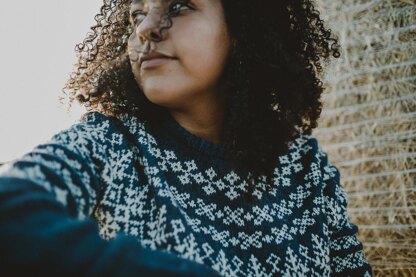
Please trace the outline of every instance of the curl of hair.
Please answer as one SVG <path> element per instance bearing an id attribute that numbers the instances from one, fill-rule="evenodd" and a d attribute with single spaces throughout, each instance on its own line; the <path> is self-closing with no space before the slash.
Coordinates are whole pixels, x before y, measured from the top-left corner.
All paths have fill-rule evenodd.
<path id="1" fill-rule="evenodd" d="M 288 147 L 288 143 L 300 134 L 310 134 L 317 124 L 322 109 L 321 96 L 324 89 L 320 78 L 323 62 L 328 62 L 330 57 L 340 57 L 340 48 L 337 40 L 326 27 L 312 0 L 292 0 L 236 1 L 222 0 L 225 16 L 230 34 L 236 42 L 224 71 L 223 80 L 228 88 L 224 143 L 232 152 L 235 162 L 252 173 L 249 184 L 249 192 L 253 191 L 257 182 L 272 187 L 272 177 L 277 155 L 285 153 Z M 147 100 L 135 81 L 126 51 L 128 38 L 132 30 L 129 24 L 129 9 L 131 0 L 105 0 L 99 14 L 95 16 L 96 24 L 81 44 L 77 45 L 78 61 L 64 89 L 71 102 L 75 100 L 86 106 L 87 110 L 98 110 L 106 114 L 115 116 L 126 113 L 136 116 L 148 122 L 156 121 L 162 109 Z M 248 201 L 254 200 L 249 193 Z"/>

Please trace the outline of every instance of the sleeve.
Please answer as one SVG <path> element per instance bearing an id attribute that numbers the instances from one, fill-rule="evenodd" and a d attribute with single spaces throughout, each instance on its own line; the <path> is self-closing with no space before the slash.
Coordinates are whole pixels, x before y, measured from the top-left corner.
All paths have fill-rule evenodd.
<path id="1" fill-rule="evenodd" d="M 324 186 L 324 196 L 325 210 L 328 222 L 328 231 L 330 239 L 330 254 L 331 276 L 347 276 L 356 277 L 363 276 L 368 277 L 372 276 L 372 269 L 365 257 L 362 243 L 357 239 L 358 227 L 350 221 L 347 211 L 348 202 L 348 198 L 345 190 L 340 183 L 340 174 L 338 169 L 333 165 L 328 162 L 327 154 L 319 148 L 319 155 L 321 158 Z"/>
<path id="2" fill-rule="evenodd" d="M 19 276 L 23 275 L 48 276 L 217 276 L 207 267 L 181 258 L 171 253 L 143 248 L 135 237 L 120 235 L 108 242 L 99 236 L 97 223 L 89 216 L 93 209 L 99 192 L 97 174 L 91 154 L 95 147 L 78 132 L 72 130 L 55 137 L 50 143 L 38 147 L 12 164 L 1 167 L 0 183 L 0 276 Z"/>

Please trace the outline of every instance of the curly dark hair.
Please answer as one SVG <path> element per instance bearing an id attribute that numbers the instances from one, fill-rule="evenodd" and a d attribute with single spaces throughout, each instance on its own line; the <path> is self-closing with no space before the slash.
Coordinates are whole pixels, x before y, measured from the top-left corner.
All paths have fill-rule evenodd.
<path id="1" fill-rule="evenodd" d="M 320 78 L 323 62 L 328 62 L 331 56 L 340 57 L 340 48 L 330 29 L 326 28 L 318 10 L 310 0 L 266 0 L 260 1 L 244 0 L 236 1 L 222 0 L 226 21 L 231 35 L 237 42 L 225 68 L 223 77 L 229 89 L 226 98 L 226 108 L 224 143 L 230 150 L 236 162 L 253 173 L 249 187 L 252 192 L 257 181 L 265 177 L 270 186 L 277 155 L 287 152 L 288 142 L 300 134 L 310 134 L 316 126 L 322 109 L 321 96 L 324 89 Z M 132 31 L 129 22 L 129 11 L 131 0 L 105 0 L 99 14 L 95 16 L 96 24 L 87 35 L 83 42 L 77 45 L 78 61 L 64 89 L 71 102 L 77 100 L 89 110 L 97 110 L 112 116 L 128 113 L 150 123 L 157 121 L 162 109 L 149 101 L 138 86 L 134 78 L 127 51 L 127 41 Z"/>

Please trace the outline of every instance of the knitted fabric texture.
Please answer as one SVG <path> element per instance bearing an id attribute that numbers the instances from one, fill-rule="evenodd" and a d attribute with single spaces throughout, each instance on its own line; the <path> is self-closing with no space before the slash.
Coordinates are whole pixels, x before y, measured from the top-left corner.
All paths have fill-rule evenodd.
<path id="1" fill-rule="evenodd" d="M 94 112 L 88 114 L 83 121 L 56 135 L 47 143 L 37 147 L 31 152 L 7 166 L 0 175 L 0 187 L 4 179 L 27 180 L 50 195 L 65 208 L 71 217 L 81 221 L 92 217 L 98 224 L 99 235 L 105 240 L 111 241 L 120 234 L 134 237 L 143 248 L 172 253 L 178 257 L 208 266 L 223 276 L 372 276 L 371 268 L 364 255 L 362 244 L 356 238 L 358 227 L 349 221 L 347 210 L 347 196 L 341 184 L 338 169 L 329 163 L 326 153 L 319 147 L 316 138 L 302 134 L 291 142 L 287 153 L 276 158 L 272 189 L 267 192 L 265 184 L 259 183 L 253 193 L 256 203 L 248 203 L 243 196 L 248 188 L 250 173 L 240 170 L 229 161 L 227 148 L 220 144 L 215 144 L 194 135 L 183 128 L 169 115 L 160 124 L 161 128 L 151 131 L 146 124 L 133 117 L 124 116 L 119 120 Z"/>

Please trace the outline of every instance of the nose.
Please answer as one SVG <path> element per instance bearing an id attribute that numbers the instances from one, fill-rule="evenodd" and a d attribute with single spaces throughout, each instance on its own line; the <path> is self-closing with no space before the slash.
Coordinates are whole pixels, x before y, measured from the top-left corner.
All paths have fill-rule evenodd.
<path id="1" fill-rule="evenodd" d="M 141 43 L 143 43 L 147 40 L 148 41 L 158 42 L 162 40 L 161 27 L 162 18 L 163 16 L 157 12 L 149 12 L 142 22 L 137 26 L 136 31 L 138 37 Z"/>

